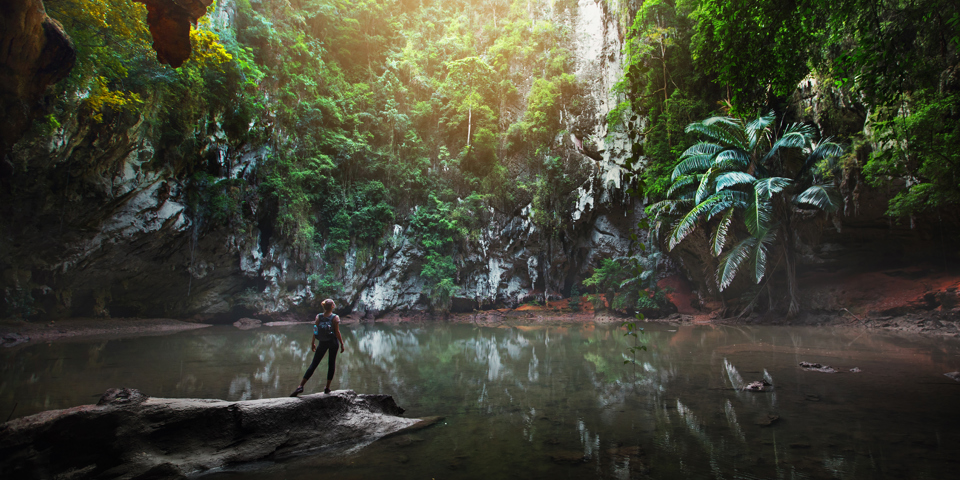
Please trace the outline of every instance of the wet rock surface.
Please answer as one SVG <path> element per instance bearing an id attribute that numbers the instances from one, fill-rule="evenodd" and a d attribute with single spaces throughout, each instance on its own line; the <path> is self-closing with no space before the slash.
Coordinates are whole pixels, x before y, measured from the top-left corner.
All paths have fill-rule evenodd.
<path id="1" fill-rule="evenodd" d="M 44 412 L 0 424 L 0 469 L 6 478 L 179 478 L 220 467 L 264 459 L 278 459 L 321 448 L 361 445 L 394 433 L 414 430 L 420 425 L 428 425 L 437 419 L 410 419 L 401 417 L 403 410 L 388 395 L 364 395 L 348 390 L 290 398 L 263 399 L 233 402 L 220 400 L 150 398 L 135 389 L 109 389 L 97 404 Z"/>
<path id="2" fill-rule="evenodd" d="M 799 366 L 805 370 L 810 371 L 814 371 L 824 373 L 837 373 L 837 370 L 830 366 L 817 363 L 806 362 L 802 361 L 803 362 L 799 362 Z"/>
<path id="3" fill-rule="evenodd" d="M 743 387 L 743 390 L 748 391 L 757 392 L 772 391 L 772 384 L 764 380 L 755 381 Z"/>

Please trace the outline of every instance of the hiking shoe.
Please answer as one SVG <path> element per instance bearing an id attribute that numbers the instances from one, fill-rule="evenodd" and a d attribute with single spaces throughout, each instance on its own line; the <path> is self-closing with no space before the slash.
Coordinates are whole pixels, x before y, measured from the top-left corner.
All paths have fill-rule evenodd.
<path id="1" fill-rule="evenodd" d="M 302 386 L 298 386 L 290 395 L 290 397 L 296 397 L 301 393 L 303 392 L 303 388 Z"/>
<path id="2" fill-rule="evenodd" d="M 332 391 L 328 388 L 325 388 L 324 391 L 325 394 L 328 394 Z"/>

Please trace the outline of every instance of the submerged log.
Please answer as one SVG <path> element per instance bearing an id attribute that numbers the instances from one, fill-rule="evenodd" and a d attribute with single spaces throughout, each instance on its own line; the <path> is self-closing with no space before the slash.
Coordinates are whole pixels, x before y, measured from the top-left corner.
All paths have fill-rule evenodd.
<path id="1" fill-rule="evenodd" d="M 97 404 L 50 411 L 10 421 L 0 426 L 0 470 L 5 478 L 181 478 L 214 468 L 263 459 L 274 460 L 323 448 L 362 445 L 399 431 L 429 424 L 436 419 L 411 419 L 400 417 L 403 411 L 389 395 L 359 395 L 350 390 L 288 398 L 236 401 L 150 398 L 133 389 L 109 389 Z"/>

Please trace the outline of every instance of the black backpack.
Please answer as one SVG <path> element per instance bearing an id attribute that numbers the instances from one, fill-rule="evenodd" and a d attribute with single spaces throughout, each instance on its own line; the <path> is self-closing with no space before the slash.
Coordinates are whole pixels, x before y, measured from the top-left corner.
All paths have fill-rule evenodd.
<path id="1" fill-rule="evenodd" d="M 328 342 L 336 340 L 333 329 L 332 320 L 338 316 L 332 313 L 330 317 L 326 317 L 322 314 L 319 315 L 319 321 L 314 326 L 314 335 L 317 340 L 321 342 Z"/>

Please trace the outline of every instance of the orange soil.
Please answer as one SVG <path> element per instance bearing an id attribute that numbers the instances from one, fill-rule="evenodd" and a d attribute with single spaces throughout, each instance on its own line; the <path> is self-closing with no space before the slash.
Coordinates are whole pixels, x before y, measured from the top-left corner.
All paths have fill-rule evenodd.
<path id="1" fill-rule="evenodd" d="M 908 310 L 929 309 L 938 304 L 936 311 L 952 311 L 958 306 L 957 293 L 960 283 L 960 275 L 954 272 L 934 271 L 920 267 L 879 271 L 822 273 L 812 273 L 799 278 L 802 300 L 806 309 L 843 311 L 844 307 L 859 316 L 871 314 L 898 314 Z"/>

